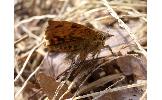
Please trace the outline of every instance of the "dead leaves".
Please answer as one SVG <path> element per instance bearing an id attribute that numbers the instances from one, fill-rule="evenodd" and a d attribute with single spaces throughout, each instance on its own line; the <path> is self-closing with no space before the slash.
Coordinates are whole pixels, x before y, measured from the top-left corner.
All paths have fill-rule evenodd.
<path id="1" fill-rule="evenodd" d="M 64 84 L 60 91 L 57 91 L 58 95 L 55 99 L 64 98 L 70 98 L 98 92 L 100 93 L 105 89 L 116 89 L 114 88 L 135 84 L 140 80 L 146 80 L 147 69 L 146 58 L 137 51 L 138 50 L 134 42 L 126 31 L 121 28 L 117 20 L 109 14 L 110 14 L 106 7 L 104 7 L 101 1 L 87 1 L 84 3 L 81 1 L 77 0 L 78 4 L 75 0 L 68 2 L 64 1 L 60 1 L 62 5 L 64 2 L 66 6 L 52 3 L 53 0 L 49 0 L 48 3 L 34 2 L 28 5 L 38 9 L 34 9 L 26 12 L 30 12 L 34 10 L 39 13 L 32 13 L 34 14 L 43 16 L 27 16 L 16 14 L 15 21 L 16 25 L 15 30 L 15 40 L 19 40 L 15 42 L 16 52 L 23 52 L 22 55 L 16 53 L 16 57 L 21 62 L 19 66 L 20 69 L 28 54 L 28 51 L 41 39 L 37 38 L 42 36 L 41 32 L 43 24 L 47 21 L 46 18 L 54 18 L 55 21 L 60 15 L 62 19 L 71 22 L 75 22 L 84 24 L 87 23 L 92 27 L 99 30 L 110 33 L 115 36 L 108 39 L 101 41 L 94 42 L 94 40 L 102 40 L 100 35 L 96 34 L 88 34 L 81 29 L 73 30 L 75 35 L 68 37 L 71 33 L 68 29 L 72 27 L 75 28 L 78 26 L 65 27 L 52 29 L 52 33 L 48 36 L 48 40 L 53 39 L 52 42 L 49 42 L 48 46 L 54 46 L 52 51 L 57 51 L 58 47 L 59 51 L 67 51 L 65 52 L 56 52 L 50 53 L 46 56 L 39 67 L 40 69 L 36 76 L 37 81 L 40 86 L 40 93 L 29 81 L 29 86 L 27 83 L 27 90 L 31 90 L 26 92 L 26 89 L 23 93 L 28 93 L 29 95 L 25 97 L 27 99 L 31 96 L 37 94 L 41 98 L 46 96 L 51 100 L 56 93 L 56 88 L 61 87 L 60 82 L 64 82 Z M 109 4 L 122 20 L 130 27 L 132 32 L 137 36 L 137 39 L 141 46 L 147 49 L 146 26 L 147 19 L 146 18 L 146 4 L 141 3 L 147 1 L 140 1 L 122 2 L 110 1 Z M 114 100 L 129 99 L 138 100 L 141 95 L 146 88 L 140 88 L 144 85 L 140 85 L 142 86 L 131 89 L 125 88 L 127 90 L 120 90 L 105 94 L 98 99 L 107 100 L 107 99 Z M 27 76 L 32 73 L 35 68 L 40 63 L 40 59 L 35 58 L 35 55 L 44 53 L 37 52 L 30 60 L 26 69 L 21 75 L 25 80 Z M 68 50 L 71 54 L 73 54 L 77 57 L 80 52 L 83 58 L 86 56 L 85 60 L 81 62 L 72 63 L 71 59 L 67 59 L 69 54 Z M 99 48 L 104 45 L 110 45 L 111 48 L 116 55 L 117 56 L 112 55 L 108 48 Z M 24 8 L 22 4 L 28 4 L 28 2 L 20 2 L 18 8 Z M 93 53 L 97 55 L 92 60 L 92 52 L 97 48 L 99 50 Z M 84 52 L 84 47 L 90 46 L 88 45 L 91 44 L 90 50 L 87 49 L 88 52 Z M 14 86 L 16 87 L 21 87 L 24 81 L 20 82 Z M 56 33 L 54 37 L 52 34 L 55 32 L 62 32 L 63 30 L 64 35 Z M 30 80 L 34 85 L 36 80 L 32 76 L 32 80 Z M 29 34 L 28 38 L 24 40 L 25 34 Z M 92 95 L 89 99 L 96 98 L 96 95 Z M 48 12 L 48 14 L 53 14 L 55 15 L 41 15 L 46 13 L 44 12 Z M 39 6 L 38 7 L 39 3 L 43 4 L 43 6 Z M 53 5 L 46 7 L 46 4 Z M 60 14 L 60 7 L 63 7 Z M 82 39 L 87 39 L 84 43 Z M 42 13 L 41 10 L 38 8 L 44 9 Z M 18 69 L 15 75 L 19 73 Z M 50 10 L 45 8 L 53 8 Z M 75 54 L 73 51 L 77 51 Z M 74 59 L 74 56 L 70 57 Z M 20 17 L 17 19 L 18 15 Z M 21 21 L 20 19 L 25 19 Z M 76 8 L 73 6 L 76 5 Z M 100 46 L 95 45 L 99 44 Z"/>
<path id="2" fill-rule="evenodd" d="M 146 62 L 147 64 L 146 59 L 144 62 L 143 59 L 138 58 L 134 56 L 128 56 L 130 55 L 122 57 L 121 57 L 117 59 L 116 60 L 117 65 L 119 66 L 124 75 L 133 75 L 135 80 L 146 80 L 147 75 L 146 66 Z"/>
<path id="3" fill-rule="evenodd" d="M 45 92 L 50 99 L 54 96 L 57 87 L 60 83 L 56 82 L 55 78 L 61 81 L 66 81 L 63 87 L 61 88 L 64 90 L 60 90 L 58 98 L 66 92 L 67 92 L 66 96 L 62 96 L 65 98 L 67 95 L 69 99 L 70 98 L 75 95 L 75 96 L 80 95 L 86 94 L 86 93 L 104 90 L 105 88 L 110 86 L 121 79 L 124 75 L 125 79 L 120 82 L 116 85 L 113 86 L 113 87 L 125 85 L 135 83 L 139 80 L 146 80 L 147 76 L 146 75 L 147 71 L 146 70 L 146 60 L 141 60 L 142 56 L 138 54 L 132 54 L 114 57 L 108 57 L 110 58 L 105 57 L 97 58 L 98 59 L 89 60 L 76 64 L 74 68 L 70 68 L 70 62 L 67 63 L 65 59 L 66 57 L 65 55 L 61 54 L 55 54 L 52 56 L 51 52 L 50 54 L 46 56 L 44 60 L 40 66 L 40 70 L 36 76 L 39 83 L 44 92 Z M 123 93 L 128 97 L 131 95 L 126 95 L 125 93 L 131 91 L 135 91 L 131 89 L 128 90 L 125 91 L 127 92 L 120 92 L 115 95 L 122 95 Z M 138 93 L 133 94 L 136 95 L 138 94 L 138 98 L 142 95 Z M 108 94 L 113 96 L 114 93 L 113 93 Z M 61 62 L 58 64 L 57 60 Z M 69 77 L 67 76 L 70 75 Z"/>
<path id="4" fill-rule="evenodd" d="M 59 83 L 55 81 L 56 80 L 52 77 L 50 77 L 43 73 L 39 73 L 37 76 L 38 83 L 39 83 L 41 88 L 42 88 L 44 92 L 48 97 L 50 100 L 52 100 L 53 97 L 57 88 L 59 85 Z M 59 92 L 58 98 L 59 97 L 64 93 L 65 90 L 66 92 L 67 86 L 64 86 L 63 89 L 62 88 Z M 69 97 L 73 94 L 69 93 L 66 97 L 65 95 L 65 98 L 71 98 Z"/>

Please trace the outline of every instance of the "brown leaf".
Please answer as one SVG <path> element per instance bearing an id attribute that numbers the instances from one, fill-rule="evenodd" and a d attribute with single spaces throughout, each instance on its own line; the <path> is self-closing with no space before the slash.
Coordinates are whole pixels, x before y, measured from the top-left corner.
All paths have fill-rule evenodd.
<path id="1" fill-rule="evenodd" d="M 52 100 L 52 99 L 59 84 L 60 83 L 56 82 L 57 81 L 53 78 L 44 74 L 45 73 L 41 73 L 37 74 L 37 77 L 36 77 L 40 85 L 40 86 L 43 90 L 50 100 Z M 64 86 L 60 91 L 58 95 L 58 98 L 67 90 L 67 86 Z M 68 95 L 64 96 L 64 100 L 66 98 L 70 98 L 72 96 L 69 92 Z"/>
<path id="2" fill-rule="evenodd" d="M 126 55 L 128 56 L 124 56 L 117 59 L 116 60 L 117 65 L 119 66 L 121 70 L 125 75 L 130 75 L 132 74 L 136 77 L 133 77 L 137 80 L 145 80 L 147 78 L 146 74 L 147 76 L 147 72 L 146 68 L 147 64 L 145 63 L 147 63 L 145 59 L 144 58 L 142 59 L 139 58 L 131 55 Z"/>
<path id="3" fill-rule="evenodd" d="M 40 71 L 38 72 L 42 72 L 44 73 L 48 76 L 55 78 L 56 78 L 66 70 L 70 67 L 71 61 L 71 60 L 66 59 L 67 55 L 66 53 L 48 53 L 44 58 L 44 59 L 41 64 L 40 67 Z"/>

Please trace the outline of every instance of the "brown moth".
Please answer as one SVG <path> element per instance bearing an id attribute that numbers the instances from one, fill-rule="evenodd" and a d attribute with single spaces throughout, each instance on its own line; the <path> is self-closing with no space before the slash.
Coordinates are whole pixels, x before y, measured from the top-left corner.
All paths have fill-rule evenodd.
<path id="1" fill-rule="evenodd" d="M 74 56 L 74 55 L 79 54 L 80 58 L 82 60 L 86 58 L 89 53 L 91 53 L 94 55 L 98 52 L 104 47 L 104 43 L 107 37 L 108 38 L 112 36 L 108 33 L 107 33 L 93 29 L 90 28 L 83 25 L 72 22 L 64 21 L 55 21 L 49 20 L 48 23 L 48 25 L 45 32 L 46 45 L 49 51 L 52 52 L 64 52 Z"/>

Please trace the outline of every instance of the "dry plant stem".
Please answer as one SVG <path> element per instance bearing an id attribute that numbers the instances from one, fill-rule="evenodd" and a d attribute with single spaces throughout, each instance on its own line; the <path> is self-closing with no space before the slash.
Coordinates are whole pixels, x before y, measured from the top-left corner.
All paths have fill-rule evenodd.
<path id="1" fill-rule="evenodd" d="M 112 86 L 115 86 L 118 82 L 122 81 L 125 77 L 126 76 L 121 76 L 121 79 L 116 82 L 115 83 L 111 85 L 107 88 L 104 90 L 103 91 L 110 90 Z M 100 94 L 92 95 L 92 97 L 100 98 L 99 97 L 101 96 L 105 94 L 106 93 L 99 93 L 102 92 L 101 90 L 100 92 L 96 92 L 94 93 L 98 93 Z M 76 100 L 74 95 L 72 98 L 72 100 Z M 96 98 L 92 99 L 94 100 Z M 92 94 L 93 94 L 93 93 L 92 92 Z"/>
<path id="2" fill-rule="evenodd" d="M 138 15 L 142 14 L 136 10 L 137 9 L 132 8 L 133 11 Z M 147 19 L 144 17 L 141 18 L 146 22 L 147 22 Z"/>
<path id="3" fill-rule="evenodd" d="M 33 48 L 30 52 L 25 62 L 24 63 L 22 68 L 14 80 L 14 82 L 18 80 L 19 76 L 20 77 L 24 70 L 28 62 L 34 51 L 44 43 L 44 41 L 42 41 L 42 42 Z"/>
<path id="4" fill-rule="evenodd" d="M 141 13 L 135 9 L 131 7 L 125 6 L 121 7 L 121 8 L 130 10 L 134 11 L 135 14 L 130 14 L 133 15 L 141 15 Z M 142 17 L 142 21 L 143 19 L 146 23 L 147 21 L 147 19 L 145 17 L 147 16 L 140 16 Z"/>
<path id="5" fill-rule="evenodd" d="M 14 42 L 14 46 L 15 45 L 28 38 L 29 36 L 30 35 L 26 35 L 16 41 Z"/>
<path id="6" fill-rule="evenodd" d="M 80 89 L 81 85 L 82 87 L 83 85 L 86 81 L 93 73 L 94 72 L 100 68 L 102 66 L 103 66 L 108 63 L 115 59 L 119 58 L 118 57 L 114 57 L 110 60 L 106 61 L 98 66 L 93 70 L 92 70 L 91 74 L 90 72 L 89 74 L 81 84 L 79 87 Z M 76 92 L 76 96 L 77 94 L 79 91 L 79 90 Z"/>
<path id="7" fill-rule="evenodd" d="M 137 18 L 146 16 L 146 14 L 142 14 L 138 15 L 120 15 L 119 18 Z M 101 17 L 94 19 L 97 21 L 105 19 L 112 19 L 112 17 L 108 16 L 105 16 Z"/>
<path id="8" fill-rule="evenodd" d="M 60 96 L 62 97 L 59 98 L 59 100 L 63 99 L 64 96 L 71 91 L 72 88 L 77 81 L 79 81 L 80 78 L 84 76 L 84 74 L 79 74 L 81 75 L 76 76 L 73 80 L 68 87 L 68 88 L 64 94 Z M 88 71 L 88 70 L 87 69 L 87 71 Z M 86 73 L 86 72 L 85 71 L 85 73 Z M 70 75 L 70 74 L 69 73 L 69 75 Z"/>
<path id="9" fill-rule="evenodd" d="M 99 7 L 101 8 L 96 8 L 88 11 L 84 13 L 86 14 L 85 15 L 89 14 L 87 15 L 89 15 L 93 13 L 106 10 L 106 7 Z"/>
<path id="10" fill-rule="evenodd" d="M 80 91 L 79 88 L 81 88 L 86 81 L 93 73 L 94 72 L 102 66 L 103 66 L 109 62 L 111 61 L 109 60 L 107 61 L 106 61 L 95 68 L 85 79 L 81 84 L 78 89 L 75 93 L 73 97 L 73 98 L 76 97 L 76 94 L 77 96 Z M 113 57 L 115 58 L 111 59 L 112 60 L 118 57 Z"/>
<path id="11" fill-rule="evenodd" d="M 73 70 L 74 69 L 71 69 L 65 81 L 62 81 L 57 88 L 55 92 L 55 95 L 54 95 L 52 100 L 56 100 L 55 99 L 57 96 L 59 92 L 64 85 L 68 80 L 68 79 L 70 76 Z M 66 95 L 70 90 L 69 89 L 58 99 L 61 100 L 62 99 L 64 95 Z M 68 90 L 69 90 L 69 91 L 68 92 Z"/>
<path id="12" fill-rule="evenodd" d="M 79 94 L 84 92 L 85 90 L 89 90 L 95 87 L 103 86 L 103 84 L 105 84 L 116 79 L 119 79 L 124 77 L 121 73 L 119 74 L 109 75 L 97 80 L 97 81 L 91 83 L 83 87 L 79 90 Z"/>
<path id="13" fill-rule="evenodd" d="M 43 56 L 47 55 L 46 54 L 46 52 L 45 52 L 43 47 L 41 47 L 36 50 L 36 51 Z"/>
<path id="14" fill-rule="evenodd" d="M 147 94 L 147 90 L 145 90 L 145 91 L 141 97 L 140 100 L 145 100 Z"/>
<path id="15" fill-rule="evenodd" d="M 130 85 L 123 86 L 114 88 L 112 89 L 107 89 L 109 90 L 106 89 L 103 91 L 93 93 L 81 96 L 79 96 L 73 99 L 74 100 L 80 99 L 92 96 L 94 96 L 107 93 L 111 92 L 120 91 L 126 89 L 137 87 L 144 86 L 146 85 L 146 81 L 144 81 Z"/>
<path id="16" fill-rule="evenodd" d="M 133 15 L 141 15 L 141 13 L 135 9 L 131 7 L 126 6 L 122 7 L 122 8 L 134 11 L 135 14 L 130 14 Z M 143 19 L 146 23 L 147 21 L 147 19 L 145 17 L 147 16 L 140 16 L 142 17 L 142 21 Z"/>
<path id="17" fill-rule="evenodd" d="M 15 66 L 14 68 L 17 73 L 19 73 L 18 64 L 17 63 L 16 56 L 14 60 Z M 20 74 L 20 79 L 23 83 L 24 81 L 24 80 L 22 76 Z"/>
<path id="18" fill-rule="evenodd" d="M 111 89 L 111 87 L 115 86 L 116 84 L 117 86 L 117 82 L 118 83 L 125 79 L 125 76 L 121 76 L 121 79 L 116 82 L 115 83 L 111 85 L 107 88 L 104 90 L 108 90 L 107 91 Z M 97 96 L 92 100 L 97 100 L 102 96 L 107 93 L 99 93 L 101 94 Z"/>
<path id="19" fill-rule="evenodd" d="M 66 82 L 64 81 L 62 81 L 57 88 L 53 97 L 52 100 L 55 100 L 59 92 L 63 86 Z"/>
<path id="20" fill-rule="evenodd" d="M 147 53 L 146 52 L 138 42 L 134 34 L 131 33 L 133 32 L 131 32 L 129 27 L 122 21 L 116 13 L 110 6 L 106 0 L 102 0 L 104 5 L 108 8 L 107 9 L 112 16 L 116 19 L 117 19 L 118 23 L 119 23 L 120 27 L 124 28 L 129 34 L 131 38 L 132 38 L 139 49 L 139 51 L 140 49 L 142 53 L 147 59 Z"/>
<path id="21" fill-rule="evenodd" d="M 21 25 L 22 30 L 26 32 L 29 36 L 35 39 L 39 42 L 42 40 L 37 36 L 34 34 L 23 25 Z"/>
<path id="22" fill-rule="evenodd" d="M 40 68 L 41 67 L 37 67 L 34 72 L 33 71 L 24 83 L 23 85 L 20 89 L 15 95 L 15 98 L 21 93 L 27 84 L 28 82 L 31 78 Z"/>
<path id="23" fill-rule="evenodd" d="M 83 74 L 76 76 L 73 81 L 72 81 L 68 87 L 68 88 L 64 94 L 60 96 L 62 97 L 59 98 L 59 100 L 63 99 L 63 98 L 66 94 L 70 92 L 73 86 L 80 78 L 81 77 L 83 77 L 85 75 Z M 72 72 L 72 69 L 71 70 Z M 88 71 L 88 70 L 87 69 L 87 71 Z M 69 75 L 70 75 L 70 74 L 69 73 Z M 85 80 L 86 80 L 86 79 L 85 78 Z M 83 80 L 83 82 L 84 82 L 84 81 Z"/>
<path id="24" fill-rule="evenodd" d="M 34 97 L 34 96 L 44 90 L 41 88 L 37 90 L 36 89 L 35 93 L 34 93 L 29 97 Z M 42 100 L 41 98 L 40 100 Z"/>
<path id="25" fill-rule="evenodd" d="M 27 19 L 21 21 L 16 24 L 15 27 L 16 28 L 25 23 L 26 23 L 30 22 L 34 20 L 38 20 L 48 18 L 55 18 L 57 16 L 55 15 L 43 15 L 39 16 L 34 16 Z"/>
<path id="26" fill-rule="evenodd" d="M 17 58 L 17 61 L 23 60 L 23 59 L 27 58 L 28 54 L 29 56 L 30 51 L 28 52 L 27 52 L 23 54 Z"/>
<path id="27" fill-rule="evenodd" d="M 23 83 L 24 81 L 24 80 L 22 76 L 20 74 L 20 79 Z M 19 70 L 16 66 L 15 71 L 16 69 L 16 73 L 19 73 Z"/>
<path id="28" fill-rule="evenodd" d="M 146 7 L 148 5 L 145 3 L 137 3 L 139 4 L 135 3 L 131 4 L 133 3 L 123 3 L 119 2 L 121 3 L 117 2 L 110 2 L 108 3 L 112 6 L 124 6 L 135 7 L 139 8 L 140 7 Z"/>
<path id="29" fill-rule="evenodd" d="M 66 0 L 66 2 L 65 0 L 62 8 L 58 16 L 61 17 L 65 11 L 68 5 L 69 1 L 70 0 Z"/>
<path id="30" fill-rule="evenodd" d="M 71 91 L 69 91 L 68 90 L 62 95 L 61 96 L 59 99 L 60 100 L 62 100 L 65 95 Z"/>
<path id="31" fill-rule="evenodd" d="M 89 8 L 89 6 L 85 6 L 85 4 L 86 3 L 82 3 L 80 4 L 76 7 L 67 12 L 63 13 L 65 14 L 61 16 L 63 16 L 63 19 L 68 20 L 72 19 L 72 17 L 74 17 L 76 15 L 81 14 L 81 10 L 82 12 L 86 12 L 85 11 L 85 7 L 88 8 Z M 84 7 L 84 8 L 83 9 L 83 7 Z M 83 11 L 83 10 L 84 10 L 84 11 Z"/>
<path id="32" fill-rule="evenodd" d="M 37 67 L 37 66 L 39 63 L 42 55 L 38 54 L 37 54 L 34 61 L 33 62 L 30 67 L 30 68 L 34 68 Z"/>
<path id="33" fill-rule="evenodd" d="M 131 10 L 133 10 L 136 14 L 131 14 L 131 15 L 120 15 L 119 18 L 138 18 L 138 17 L 141 17 L 144 21 L 147 22 L 147 19 L 145 18 L 146 17 L 146 14 L 142 14 L 140 13 L 136 10 L 132 8 Z M 98 12 L 103 10 L 107 10 L 107 8 L 104 7 L 97 8 L 90 10 L 89 11 L 85 12 L 85 15 L 91 15 L 92 13 Z M 102 20 L 102 19 L 111 18 L 112 19 L 113 17 L 110 17 L 110 16 L 104 16 L 104 17 L 97 18 L 95 20 Z M 93 20 L 94 20 L 94 19 Z M 90 21 L 90 20 L 89 21 Z"/>
<path id="34" fill-rule="evenodd" d="M 98 21 L 106 19 L 112 19 L 113 21 L 114 18 L 110 16 L 105 16 L 101 17 L 93 19 L 84 20 L 85 24 L 87 22 L 94 21 L 92 20 Z M 138 18 L 142 17 L 142 18 L 146 16 L 146 14 L 137 15 L 133 14 L 135 15 L 120 15 L 119 18 Z M 114 19 L 114 21 L 115 21 L 115 20 Z"/>

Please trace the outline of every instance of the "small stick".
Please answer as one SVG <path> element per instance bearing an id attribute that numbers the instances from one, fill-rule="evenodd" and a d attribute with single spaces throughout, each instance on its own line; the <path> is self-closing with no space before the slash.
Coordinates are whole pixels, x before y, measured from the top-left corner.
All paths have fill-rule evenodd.
<path id="1" fill-rule="evenodd" d="M 23 37 L 14 42 L 14 46 L 15 45 L 28 38 L 30 36 L 28 35 L 24 35 Z"/>

